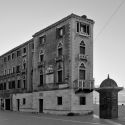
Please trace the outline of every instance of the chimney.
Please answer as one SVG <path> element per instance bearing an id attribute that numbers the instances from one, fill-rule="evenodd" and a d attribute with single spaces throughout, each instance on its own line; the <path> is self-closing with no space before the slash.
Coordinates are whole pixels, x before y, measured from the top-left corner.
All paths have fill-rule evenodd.
<path id="1" fill-rule="evenodd" d="M 85 15 L 80 16 L 85 19 L 87 19 L 87 16 Z"/>

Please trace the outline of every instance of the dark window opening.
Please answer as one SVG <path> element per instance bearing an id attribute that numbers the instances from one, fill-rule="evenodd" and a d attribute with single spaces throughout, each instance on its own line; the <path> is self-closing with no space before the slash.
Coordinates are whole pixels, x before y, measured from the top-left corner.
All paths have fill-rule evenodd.
<path id="1" fill-rule="evenodd" d="M 79 32 L 79 22 L 77 22 L 77 32 Z"/>
<path id="2" fill-rule="evenodd" d="M 43 74 L 40 74 L 40 86 L 43 86 Z"/>
<path id="3" fill-rule="evenodd" d="M 62 27 L 58 28 L 57 29 L 57 38 L 62 38 L 64 36 L 65 30 L 65 26 Z"/>
<path id="4" fill-rule="evenodd" d="M 85 47 L 84 46 L 80 46 L 80 54 L 85 54 Z"/>
<path id="5" fill-rule="evenodd" d="M 8 61 L 12 58 L 10 57 L 12 56 L 8 55 Z"/>
<path id="6" fill-rule="evenodd" d="M 80 33 L 90 35 L 90 26 L 88 24 L 77 22 L 77 32 L 82 32 Z"/>
<path id="7" fill-rule="evenodd" d="M 79 72 L 79 79 L 81 80 L 85 80 L 85 70 L 80 69 Z"/>
<path id="8" fill-rule="evenodd" d="M 23 63 L 23 69 L 26 69 L 26 63 Z"/>
<path id="9" fill-rule="evenodd" d="M 86 105 L 86 98 L 84 97 L 80 97 L 80 105 Z"/>
<path id="10" fill-rule="evenodd" d="M 41 36 L 40 38 L 39 36 L 39 41 L 40 45 L 44 44 L 45 42 L 45 36 Z"/>
<path id="11" fill-rule="evenodd" d="M 6 90 L 6 86 L 7 87 L 5 82 L 3 85 L 3 89 Z"/>
<path id="12" fill-rule="evenodd" d="M 57 103 L 58 105 L 62 105 L 62 97 L 57 97 Z"/>
<path id="13" fill-rule="evenodd" d="M 2 82 L 0 85 L 0 90 L 3 90 L 4 89 L 3 84 Z"/>
<path id="14" fill-rule="evenodd" d="M 19 73 L 20 71 L 20 66 L 17 66 L 16 68 L 16 72 Z"/>
<path id="15" fill-rule="evenodd" d="M 23 53 L 26 53 L 26 48 L 23 48 Z"/>
<path id="16" fill-rule="evenodd" d="M 5 56 L 4 58 L 4 62 L 7 62 L 7 58 Z"/>
<path id="17" fill-rule="evenodd" d="M 62 70 L 59 70 L 58 73 L 58 83 L 62 83 L 63 78 L 62 77 Z"/>
<path id="18" fill-rule="evenodd" d="M 58 56 L 62 56 L 63 53 L 63 49 L 62 48 L 58 48 Z"/>
<path id="19" fill-rule="evenodd" d="M 21 51 L 19 49 L 17 52 L 17 57 L 21 56 Z"/>
<path id="20" fill-rule="evenodd" d="M 15 81 L 12 81 L 12 89 L 15 89 Z"/>
<path id="21" fill-rule="evenodd" d="M 42 53 L 40 56 L 40 62 L 43 62 L 44 55 Z"/>
<path id="22" fill-rule="evenodd" d="M 17 83 L 17 88 L 21 88 L 21 80 L 18 80 Z"/>
<path id="23" fill-rule="evenodd" d="M 27 104 L 26 103 L 26 99 L 24 97 L 23 99 L 23 105 Z"/>

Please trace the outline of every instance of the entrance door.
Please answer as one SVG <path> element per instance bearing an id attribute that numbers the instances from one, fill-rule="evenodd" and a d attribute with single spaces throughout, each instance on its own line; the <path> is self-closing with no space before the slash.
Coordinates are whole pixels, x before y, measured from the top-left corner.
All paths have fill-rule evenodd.
<path id="1" fill-rule="evenodd" d="M 19 112 L 20 108 L 20 99 L 17 99 L 17 109 Z"/>
<path id="2" fill-rule="evenodd" d="M 5 110 L 10 110 L 10 99 L 5 99 Z"/>
<path id="3" fill-rule="evenodd" d="M 43 99 L 39 99 L 39 112 L 42 113 L 43 113 Z"/>

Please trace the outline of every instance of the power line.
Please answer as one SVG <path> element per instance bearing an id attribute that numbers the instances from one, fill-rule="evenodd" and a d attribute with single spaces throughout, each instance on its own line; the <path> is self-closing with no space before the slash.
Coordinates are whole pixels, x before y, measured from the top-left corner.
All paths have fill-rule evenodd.
<path id="1" fill-rule="evenodd" d="M 121 2 L 112 14 L 104 25 L 95 38 L 96 41 L 97 39 L 107 26 L 111 21 L 112 19 L 119 10 L 123 4 L 124 4 L 125 0 L 121 1 Z"/>

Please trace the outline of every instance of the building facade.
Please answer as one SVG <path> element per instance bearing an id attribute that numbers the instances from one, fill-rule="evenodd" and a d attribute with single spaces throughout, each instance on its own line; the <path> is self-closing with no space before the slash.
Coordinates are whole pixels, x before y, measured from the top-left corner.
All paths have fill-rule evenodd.
<path id="1" fill-rule="evenodd" d="M 94 84 L 93 77 L 93 30 L 94 20 L 88 19 L 85 15 L 81 16 L 76 15 L 72 14 L 68 16 L 57 22 L 38 32 L 34 34 L 32 39 L 24 44 L 16 48 L 24 48 L 25 45 L 27 49 L 26 59 L 27 63 L 26 67 L 27 71 L 24 76 L 22 72 L 21 75 L 17 75 L 11 79 L 16 79 L 17 81 L 14 86 L 18 86 L 18 78 L 25 76 L 26 81 L 25 83 L 26 89 L 20 92 L 19 91 L 13 92 L 17 89 L 14 88 L 10 95 L 11 99 L 12 110 L 17 111 L 25 111 L 40 112 L 56 114 L 66 114 L 71 112 L 76 113 L 87 113 L 93 111 L 93 88 Z M 12 62 L 8 62 L 8 65 L 2 62 L 3 59 L 11 53 L 17 49 L 15 49 L 1 56 L 1 84 L 0 85 L 4 87 L 5 80 L 9 86 L 9 81 L 8 77 L 4 77 L 5 69 L 6 71 L 11 63 Z M 9 90 L 5 90 L 1 89 L 1 96 L 6 105 L 6 97 L 4 97 L 4 93 Z M 21 63 L 23 67 L 24 58 L 25 57 L 21 56 Z M 21 85 L 24 86 L 24 82 L 22 79 Z M 14 63 L 20 64 L 15 59 Z M 11 82 L 12 86 L 15 83 Z"/>
<path id="2" fill-rule="evenodd" d="M 22 93 L 28 93 L 32 92 L 33 86 L 32 88 L 32 83 L 33 67 L 32 63 L 33 57 L 33 40 L 31 40 L 11 50 L 0 57 L 0 99 L 0 105 L 1 109 L 9 110 L 13 110 L 13 94 Z"/>

